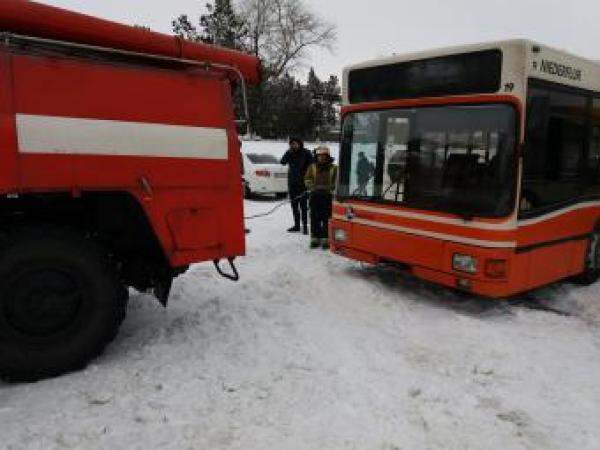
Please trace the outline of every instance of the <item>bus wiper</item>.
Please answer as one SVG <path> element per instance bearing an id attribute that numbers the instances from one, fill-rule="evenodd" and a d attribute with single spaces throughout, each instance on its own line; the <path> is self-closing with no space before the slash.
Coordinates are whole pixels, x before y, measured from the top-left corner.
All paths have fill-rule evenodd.
<path id="1" fill-rule="evenodd" d="M 465 222 L 470 222 L 474 220 L 474 218 L 479 216 L 471 211 L 467 211 L 463 210 L 458 206 L 453 205 L 457 204 L 447 200 L 449 199 L 441 196 L 435 204 L 436 209 L 457 216 Z"/>
<path id="2" fill-rule="evenodd" d="M 462 211 L 458 209 L 460 208 L 453 209 L 449 208 L 445 208 L 445 210 L 449 213 L 459 217 L 461 219 L 465 222 L 472 222 L 477 216 L 478 215 L 470 211 Z"/>
<path id="3" fill-rule="evenodd" d="M 472 222 L 476 216 L 477 215 L 472 212 L 456 212 L 458 213 L 454 213 L 458 216 L 465 222 Z"/>

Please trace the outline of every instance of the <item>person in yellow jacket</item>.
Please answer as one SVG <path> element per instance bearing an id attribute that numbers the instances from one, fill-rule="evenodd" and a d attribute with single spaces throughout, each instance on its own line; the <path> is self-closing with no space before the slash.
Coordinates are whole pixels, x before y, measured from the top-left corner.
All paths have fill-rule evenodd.
<path id="1" fill-rule="evenodd" d="M 329 221 L 332 215 L 332 207 L 333 195 L 335 188 L 337 176 L 337 166 L 333 164 L 334 159 L 331 156 L 329 148 L 325 146 L 319 146 L 315 151 L 316 157 L 316 161 L 309 166 L 305 176 L 305 184 L 310 193 L 311 238 L 310 248 L 316 248 L 320 246 L 324 249 L 329 249 L 328 230 Z"/>

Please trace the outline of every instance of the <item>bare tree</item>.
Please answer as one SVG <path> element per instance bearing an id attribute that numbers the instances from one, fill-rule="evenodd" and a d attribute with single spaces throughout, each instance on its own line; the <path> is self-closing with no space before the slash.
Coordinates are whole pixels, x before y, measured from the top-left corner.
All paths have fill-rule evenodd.
<path id="1" fill-rule="evenodd" d="M 310 49 L 323 48 L 332 50 L 336 40 L 336 28 L 308 9 L 303 0 L 214 0 L 206 4 L 206 12 L 195 25 L 186 14 L 173 19 L 173 31 L 183 39 L 211 43 L 252 53 L 261 58 L 263 69 L 263 82 L 257 86 L 249 88 L 249 109 L 253 118 L 252 130 L 266 136 L 280 137 L 283 129 L 300 134 L 311 134 L 307 131 L 314 123 L 312 117 L 316 102 L 293 76 L 292 72 L 307 62 Z M 279 120 L 285 117 L 287 126 Z M 236 95 L 236 104 L 242 103 Z"/>
<path id="2" fill-rule="evenodd" d="M 178 17 L 172 21 L 172 25 L 173 31 L 176 35 L 183 39 L 196 42 L 202 41 L 200 33 L 194 24 L 190 20 L 187 14 L 183 14 Z"/>
<path id="3" fill-rule="evenodd" d="M 327 22 L 309 10 L 302 0 L 240 0 L 240 7 L 241 15 L 246 23 L 248 34 L 248 50 L 262 59 L 265 70 L 265 78 L 278 77 L 287 71 L 292 71 L 305 62 L 308 51 L 312 48 L 324 48 L 332 50 L 337 37 L 335 25 Z"/>

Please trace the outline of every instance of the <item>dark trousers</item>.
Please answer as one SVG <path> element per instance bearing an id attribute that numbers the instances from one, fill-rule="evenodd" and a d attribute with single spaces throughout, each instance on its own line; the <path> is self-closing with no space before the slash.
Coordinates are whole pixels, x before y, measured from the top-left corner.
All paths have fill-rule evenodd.
<path id="1" fill-rule="evenodd" d="M 300 219 L 302 219 L 302 225 L 307 227 L 308 219 L 308 202 L 306 190 L 302 187 L 289 187 L 289 193 L 294 220 L 294 225 L 298 227 L 301 225 Z"/>
<path id="2" fill-rule="evenodd" d="M 332 214 L 332 195 L 327 192 L 313 192 L 310 197 L 311 219 L 311 235 L 312 237 L 321 239 L 328 238 L 328 224 Z"/>

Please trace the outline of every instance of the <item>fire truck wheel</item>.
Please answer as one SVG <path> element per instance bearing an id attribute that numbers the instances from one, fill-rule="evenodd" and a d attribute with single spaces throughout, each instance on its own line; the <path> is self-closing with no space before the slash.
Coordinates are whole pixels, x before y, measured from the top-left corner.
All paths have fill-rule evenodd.
<path id="1" fill-rule="evenodd" d="M 121 284 L 106 254 L 97 246 L 88 240 L 63 233 L 47 232 L 43 234 L 33 233 L 10 238 L 10 243 L 0 250 L 0 378 L 13 382 L 32 381 L 55 376 L 85 367 L 88 361 L 98 355 L 115 336 L 125 316 L 128 296 L 127 292 Z"/>
<path id="2" fill-rule="evenodd" d="M 593 233 L 589 243 L 588 250 L 586 254 L 586 267 L 584 272 L 580 276 L 575 277 L 574 281 L 582 285 L 590 285 L 600 279 L 600 229 L 597 228 L 595 232 Z"/>

